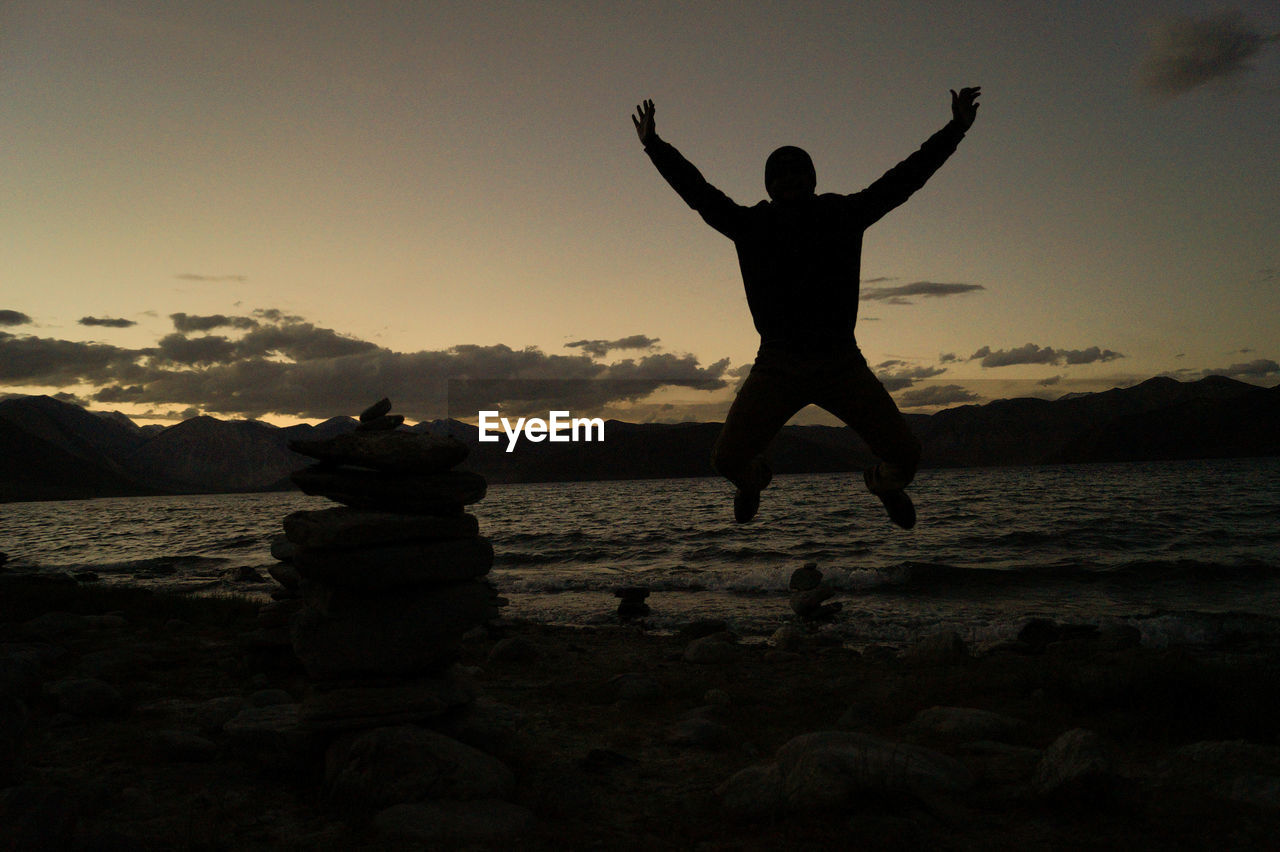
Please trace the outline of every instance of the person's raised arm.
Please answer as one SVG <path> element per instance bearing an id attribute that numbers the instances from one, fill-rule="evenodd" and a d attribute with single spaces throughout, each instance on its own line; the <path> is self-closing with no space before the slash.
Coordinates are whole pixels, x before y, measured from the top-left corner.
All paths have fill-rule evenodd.
<path id="1" fill-rule="evenodd" d="M 654 114 L 655 108 L 652 99 L 645 99 L 636 109 L 636 114 L 631 117 L 641 143 L 647 146 L 656 135 Z"/>
<path id="2" fill-rule="evenodd" d="M 858 213 L 865 228 L 902 203 L 925 184 L 950 156 L 975 120 L 981 87 L 967 87 L 958 92 L 951 90 L 952 121 L 924 142 L 920 149 L 891 169 L 864 190 L 851 197 L 858 205 Z"/>
<path id="3" fill-rule="evenodd" d="M 707 182 L 698 169 L 691 164 L 672 146 L 657 136 L 655 125 L 655 109 L 653 101 L 646 99 L 637 107 L 632 119 L 634 127 L 646 153 L 662 175 L 688 205 L 696 211 L 713 228 L 732 239 L 740 230 L 744 208 L 736 204 L 722 192 Z"/>

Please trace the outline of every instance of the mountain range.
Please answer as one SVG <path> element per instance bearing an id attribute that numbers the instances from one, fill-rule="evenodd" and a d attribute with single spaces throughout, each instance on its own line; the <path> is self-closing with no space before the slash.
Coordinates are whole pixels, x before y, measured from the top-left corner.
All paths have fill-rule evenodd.
<path id="1" fill-rule="evenodd" d="M 1131 387 L 1045 400 L 1020 397 L 906 417 L 924 446 L 923 467 L 991 466 L 1280 455 L 1280 387 L 1264 388 L 1219 376 L 1184 383 L 1161 376 Z M 44 395 L 0 400 L 0 502 L 132 495 L 276 490 L 292 488 L 287 475 L 311 462 L 287 448 L 292 439 L 326 437 L 355 429 L 356 419 L 338 416 L 319 424 L 279 427 L 258 421 L 196 417 L 167 428 L 137 425 L 119 412 L 92 412 Z M 498 483 L 711 476 L 710 454 L 720 423 L 644 424 L 606 421 L 604 442 L 521 442 L 508 454 L 506 440 L 480 443 L 477 427 L 455 420 L 434 420 L 406 428 L 455 436 L 472 448 L 465 466 Z M 869 450 L 848 428 L 832 426 L 786 426 L 767 454 L 776 473 L 799 473 L 858 470 L 873 462 Z"/>

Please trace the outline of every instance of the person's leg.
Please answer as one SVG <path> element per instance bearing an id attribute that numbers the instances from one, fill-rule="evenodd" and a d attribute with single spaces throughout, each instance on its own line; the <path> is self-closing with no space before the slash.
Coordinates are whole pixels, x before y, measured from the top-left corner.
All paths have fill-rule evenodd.
<path id="1" fill-rule="evenodd" d="M 712 461 L 714 468 L 738 488 L 738 494 L 735 498 L 735 516 L 740 523 L 750 520 L 758 506 L 759 494 L 771 481 L 772 474 L 763 456 L 764 451 L 785 423 L 805 405 L 799 383 L 783 361 L 775 356 L 760 354 L 733 403 L 714 447 Z"/>
<path id="2" fill-rule="evenodd" d="M 910 499 L 903 490 L 913 479 L 920 460 L 921 447 L 888 392 L 875 376 L 860 353 L 856 352 L 833 363 L 830 375 L 825 375 L 815 402 L 841 419 L 857 432 L 881 462 L 864 474 L 867 489 L 880 497 L 895 524 L 908 528 L 914 525 L 915 515 Z"/>

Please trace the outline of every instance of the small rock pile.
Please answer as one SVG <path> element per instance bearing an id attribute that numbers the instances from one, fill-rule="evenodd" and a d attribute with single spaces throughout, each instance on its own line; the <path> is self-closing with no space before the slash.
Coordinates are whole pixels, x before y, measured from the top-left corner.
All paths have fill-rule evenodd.
<path id="1" fill-rule="evenodd" d="M 504 602 L 485 578 L 493 562 L 493 548 L 478 532 L 477 519 L 463 508 L 484 498 L 487 481 L 473 472 L 452 469 L 469 453 L 466 446 L 454 439 L 396 429 L 404 418 L 389 414 L 390 402 L 384 399 L 361 414 L 357 431 L 322 440 L 297 440 L 289 447 L 318 461 L 291 476 L 304 493 L 327 497 L 343 505 L 323 510 L 295 512 L 284 519 L 285 534 L 295 549 L 293 555 L 302 601 L 289 623 L 293 650 L 311 679 L 312 689 L 300 708 L 300 723 L 311 730 L 334 731 L 430 721 L 475 700 L 474 688 L 451 672 L 464 633 L 495 618 Z"/>
<path id="2" fill-rule="evenodd" d="M 840 602 L 824 603 L 836 594 L 835 590 L 823 582 L 823 575 L 815 563 L 806 563 L 803 567 L 794 571 L 789 582 L 791 608 L 802 618 L 811 621 L 829 620 L 839 613 L 844 605 Z"/>

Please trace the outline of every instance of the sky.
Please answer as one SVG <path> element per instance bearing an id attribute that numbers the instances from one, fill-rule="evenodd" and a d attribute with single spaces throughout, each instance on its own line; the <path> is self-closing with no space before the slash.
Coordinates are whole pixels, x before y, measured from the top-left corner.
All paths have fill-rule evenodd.
<path id="1" fill-rule="evenodd" d="M 758 347 L 731 244 L 682 203 L 645 157 L 629 117 L 642 98 L 655 100 L 657 131 L 739 204 L 762 200 L 764 157 L 783 143 L 811 152 L 821 192 L 858 192 L 950 120 L 950 88 L 983 87 L 977 121 L 953 156 L 924 188 L 865 234 L 858 344 L 904 410 L 1108 389 L 1164 374 L 1188 381 L 1214 373 L 1273 387 L 1280 369 L 1280 8 L 1273 2 L 891 2 L 577 2 L 4 0 L 0 15 L 0 395 L 45 393 L 144 422 L 172 422 L 201 413 L 285 424 L 354 414 L 384 395 L 411 420 L 473 416 L 481 403 L 516 412 L 555 408 L 632 420 L 720 420 Z M 809 408 L 794 422 L 831 422 Z"/>

